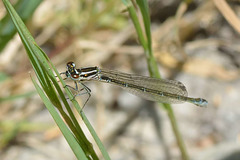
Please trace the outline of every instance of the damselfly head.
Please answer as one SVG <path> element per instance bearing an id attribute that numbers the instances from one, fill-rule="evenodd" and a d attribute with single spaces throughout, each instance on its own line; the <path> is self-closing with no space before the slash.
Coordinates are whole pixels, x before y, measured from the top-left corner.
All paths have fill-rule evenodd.
<path id="1" fill-rule="evenodd" d="M 77 72 L 75 68 L 75 63 L 73 62 L 68 62 L 66 66 L 67 70 L 69 73 L 69 74 L 73 74 Z"/>
<path id="2" fill-rule="evenodd" d="M 68 62 L 66 68 L 67 66 L 67 70 L 72 69 L 76 68 L 75 67 L 75 63 L 73 62 Z"/>
<path id="3" fill-rule="evenodd" d="M 66 72 L 66 76 L 71 78 L 73 80 L 79 80 L 80 76 L 80 74 L 77 70 L 76 68 L 75 70 L 75 63 L 73 62 L 68 62 L 66 66 L 67 70 Z"/>

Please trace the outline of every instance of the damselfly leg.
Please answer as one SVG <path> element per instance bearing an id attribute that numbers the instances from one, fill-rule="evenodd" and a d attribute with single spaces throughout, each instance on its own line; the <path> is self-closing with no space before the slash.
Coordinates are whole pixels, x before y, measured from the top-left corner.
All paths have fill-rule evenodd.
<path id="1" fill-rule="evenodd" d="M 77 94 L 74 94 L 73 99 L 70 100 L 76 99 L 75 98 L 75 97 L 87 94 L 88 96 L 88 97 L 84 103 L 82 109 L 83 109 L 90 98 L 91 96 L 91 92 L 90 88 L 89 88 L 84 84 L 79 81 L 74 81 L 75 85 L 75 88 L 69 85 L 65 85 L 64 88 L 67 87 L 77 92 Z M 81 85 L 82 87 L 83 88 L 79 88 L 78 85 Z M 68 97 L 67 99 L 69 99 Z M 83 91 L 85 92 L 82 92 Z"/>
<path id="2" fill-rule="evenodd" d="M 91 89 L 84 84 L 79 81 L 74 81 L 75 87 L 75 88 L 69 85 L 65 85 L 64 88 L 67 87 L 77 92 L 77 94 L 74 94 L 74 95 L 73 99 L 71 99 L 72 101 L 75 97 L 83 95 L 88 94 L 88 97 L 84 103 L 82 109 L 83 109 L 89 100 L 91 96 Z M 62 74 L 66 74 L 66 72 L 61 72 L 60 75 Z M 63 79 L 64 80 L 68 79 L 67 78 L 67 77 Z M 79 86 L 83 86 L 81 87 L 79 89 Z M 68 97 L 67 99 L 69 99 Z M 82 92 L 83 91 L 85 92 Z"/>

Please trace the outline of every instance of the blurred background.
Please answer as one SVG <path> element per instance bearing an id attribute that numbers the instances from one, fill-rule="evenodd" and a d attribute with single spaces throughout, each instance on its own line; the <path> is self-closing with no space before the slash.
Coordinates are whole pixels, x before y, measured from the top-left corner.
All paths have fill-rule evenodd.
<path id="1" fill-rule="evenodd" d="M 200 160 L 235 160 L 240 159 L 240 79 L 239 75 L 240 59 L 240 43 L 239 32 L 233 25 L 239 23 L 239 19 L 233 19 L 231 11 L 240 16 L 240 2 L 236 0 L 227 0 L 230 10 L 217 6 L 225 1 L 194 0 L 188 3 L 178 0 L 148 0 L 151 14 L 153 49 L 162 77 L 166 79 L 174 79 L 182 82 L 187 88 L 190 97 L 200 97 L 208 100 L 209 104 L 207 108 L 201 108 L 188 103 L 172 105 L 174 110 L 181 134 L 191 159 Z M 66 63 L 73 60 L 78 67 L 98 66 L 102 68 L 112 69 L 124 72 L 148 76 L 146 58 L 137 37 L 132 23 L 121 1 L 111 0 L 100 1 L 88 0 L 12 0 L 11 2 L 22 18 L 38 44 L 48 55 L 60 72 L 64 72 Z M 76 159 L 69 146 L 36 92 L 29 76 L 34 74 L 20 39 L 6 12 L 2 2 L 0 2 L 0 123 L 0 160 L 43 160 L 47 159 L 55 160 Z M 117 160 L 177 160 L 182 158 L 167 115 L 163 108 L 156 103 L 150 102 L 130 94 L 120 88 L 107 84 L 87 82 L 86 85 L 92 90 L 91 97 L 84 110 L 106 148 L 112 159 Z M 82 105 L 88 96 L 80 96 L 76 98 Z M 231 17 L 228 19 L 224 18 L 224 12 Z M 70 80 L 68 85 L 74 85 Z M 88 139 L 92 142 L 91 135 Z M 83 125 L 80 118 L 79 123 Z"/>

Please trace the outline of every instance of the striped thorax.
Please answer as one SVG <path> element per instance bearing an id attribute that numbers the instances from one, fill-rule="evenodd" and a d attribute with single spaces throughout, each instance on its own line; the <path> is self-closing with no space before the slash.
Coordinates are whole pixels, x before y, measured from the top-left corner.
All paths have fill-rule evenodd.
<path id="1" fill-rule="evenodd" d="M 73 79 L 71 80 L 78 81 L 91 80 L 95 78 L 96 78 L 97 75 L 99 71 L 99 68 L 97 67 L 88 67 L 77 69 L 75 67 L 75 63 L 73 62 L 68 62 L 67 65 L 67 71 L 65 73 L 67 77 Z"/>

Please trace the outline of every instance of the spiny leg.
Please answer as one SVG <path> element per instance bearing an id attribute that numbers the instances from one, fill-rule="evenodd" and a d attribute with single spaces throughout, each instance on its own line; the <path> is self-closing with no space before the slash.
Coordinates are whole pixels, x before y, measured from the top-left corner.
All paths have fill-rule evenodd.
<path id="1" fill-rule="evenodd" d="M 83 86 L 82 91 L 84 88 L 86 92 L 82 93 L 79 94 L 79 95 L 88 94 L 88 97 L 85 102 L 81 110 L 79 111 L 81 112 L 83 108 L 84 108 L 91 96 L 91 89 L 89 88 L 84 84 L 79 81 L 78 82 L 79 84 Z M 78 95 L 74 95 L 77 96 L 78 96 Z"/>
<path id="2" fill-rule="evenodd" d="M 85 85 L 79 81 L 75 82 L 77 81 L 74 81 L 75 85 L 75 88 L 69 85 L 65 85 L 64 88 L 67 87 L 72 89 L 78 92 L 78 93 L 79 94 L 75 94 L 73 98 L 77 97 L 75 96 L 85 95 L 83 94 L 88 94 L 88 97 L 84 104 L 80 112 L 82 111 L 82 109 L 83 109 L 90 98 L 91 96 L 90 92 L 91 93 L 90 87 L 89 89 L 86 85 Z M 83 88 L 79 89 L 78 87 L 78 84 L 83 86 Z M 67 73 L 65 72 L 61 72 L 60 75 L 65 74 Z M 81 90 L 85 90 L 87 92 L 79 93 L 79 92 L 83 91 Z M 64 78 L 64 80 L 66 79 L 68 78 Z M 56 75 L 55 77 L 57 77 Z M 67 99 L 69 99 L 68 97 Z"/>
<path id="3" fill-rule="evenodd" d="M 69 87 L 67 88 L 72 88 L 70 89 L 77 91 L 75 92 L 79 92 L 83 90 L 85 88 L 78 89 L 78 86 L 76 81 L 74 81 L 75 85 L 75 88 L 69 85 L 65 85 L 64 88 Z"/>
<path id="4" fill-rule="evenodd" d="M 90 92 L 91 94 L 91 92 L 90 88 L 89 88 L 84 84 L 79 81 L 74 81 L 75 85 L 75 88 L 69 85 L 64 86 L 64 88 L 67 87 L 72 89 L 78 92 L 78 94 L 75 94 L 73 98 L 73 99 L 77 96 L 82 96 L 80 95 L 88 94 L 88 97 L 83 106 L 81 110 L 80 109 L 80 113 L 82 109 L 83 109 L 90 98 L 91 96 Z M 79 89 L 78 84 L 81 85 L 82 85 L 83 88 Z M 85 90 L 85 92 L 79 93 L 80 92 L 83 90 Z"/>

